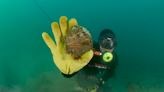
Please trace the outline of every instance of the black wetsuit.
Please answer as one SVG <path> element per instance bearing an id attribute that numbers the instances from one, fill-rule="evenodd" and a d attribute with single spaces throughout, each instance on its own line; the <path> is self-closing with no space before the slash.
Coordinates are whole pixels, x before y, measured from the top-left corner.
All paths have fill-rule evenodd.
<path id="1" fill-rule="evenodd" d="M 98 89 L 102 88 L 103 84 L 104 86 L 104 82 L 105 82 L 111 77 L 115 75 L 115 69 L 118 63 L 118 59 L 116 54 L 115 52 L 111 53 L 113 54 L 113 59 L 112 61 L 108 63 L 104 62 L 100 56 L 94 56 L 91 60 L 89 64 L 82 69 L 81 69 L 77 75 L 77 81 L 80 87 L 81 86 L 83 89 L 90 90 L 95 87 L 98 87 Z M 97 63 L 107 65 L 108 67 L 108 69 L 106 69 L 94 67 L 95 64 L 99 64 Z M 96 42 L 94 45 L 96 51 L 99 51 L 99 46 Z M 89 86 L 89 84 L 91 85 L 93 86 Z"/>

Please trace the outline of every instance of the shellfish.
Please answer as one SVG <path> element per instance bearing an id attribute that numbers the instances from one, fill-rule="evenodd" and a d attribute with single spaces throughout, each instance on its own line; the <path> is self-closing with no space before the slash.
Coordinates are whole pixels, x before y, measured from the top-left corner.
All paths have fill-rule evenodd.
<path id="1" fill-rule="evenodd" d="M 66 50 L 68 54 L 69 53 L 71 54 L 76 58 L 80 58 L 81 55 L 93 48 L 93 45 L 91 36 L 89 32 L 86 28 L 76 25 L 74 26 L 68 30 L 68 32 L 65 37 Z"/>

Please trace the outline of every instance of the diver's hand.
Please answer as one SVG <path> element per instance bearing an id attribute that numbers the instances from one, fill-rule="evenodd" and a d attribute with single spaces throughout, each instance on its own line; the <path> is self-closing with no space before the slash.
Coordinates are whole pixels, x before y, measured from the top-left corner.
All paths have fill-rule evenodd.
<path id="1" fill-rule="evenodd" d="M 81 58 L 77 59 L 75 59 L 72 55 L 67 53 L 66 51 L 66 47 L 64 42 L 64 38 L 68 32 L 65 32 L 73 26 L 78 24 L 76 20 L 76 19 L 73 18 L 69 20 L 69 23 L 67 23 L 67 18 L 66 16 L 62 16 L 61 18 L 60 16 L 60 28 L 57 22 L 53 22 L 51 25 L 53 34 L 55 38 L 56 44 L 49 35 L 45 32 L 42 33 L 42 36 L 45 42 L 50 49 L 53 56 L 54 61 L 56 65 L 61 72 L 65 74 L 72 74 L 78 71 L 86 65 L 87 65 L 93 56 L 93 51 L 91 50 L 88 51 L 81 56 Z"/>

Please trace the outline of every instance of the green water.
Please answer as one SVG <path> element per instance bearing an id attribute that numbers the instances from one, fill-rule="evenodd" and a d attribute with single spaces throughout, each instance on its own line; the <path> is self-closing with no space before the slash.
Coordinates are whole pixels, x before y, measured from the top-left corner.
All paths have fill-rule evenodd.
<path id="1" fill-rule="evenodd" d="M 164 92 L 164 61 L 163 57 L 164 37 L 163 38 L 164 30 L 164 0 L 37 0 L 38 3 L 43 10 L 46 11 L 50 18 L 54 21 L 58 21 L 60 16 L 65 15 L 69 17 L 69 18 L 74 17 L 78 20 L 79 24 L 84 26 L 88 28 L 93 36 L 94 40 L 97 40 L 98 36 L 102 29 L 109 28 L 113 30 L 117 36 L 118 44 L 116 51 L 118 55 L 119 63 L 116 72 L 116 76 L 110 79 L 106 85 L 111 86 L 112 90 L 111 92 Z M 73 92 L 73 90 L 77 88 L 76 86 L 76 82 L 73 78 L 69 79 L 64 78 L 57 69 L 53 62 L 50 51 L 46 46 L 41 37 L 41 33 L 45 31 L 51 34 L 50 21 L 46 15 L 37 7 L 33 0 L 0 0 L 0 92 L 44 92 L 47 90 L 46 92 Z M 103 89 L 107 91 L 109 89 Z"/>

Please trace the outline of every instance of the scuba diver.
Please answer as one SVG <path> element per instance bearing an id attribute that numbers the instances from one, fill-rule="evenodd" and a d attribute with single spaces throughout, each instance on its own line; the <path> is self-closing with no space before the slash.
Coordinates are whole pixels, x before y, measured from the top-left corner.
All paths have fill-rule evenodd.
<path id="1" fill-rule="evenodd" d="M 109 78 L 114 76 L 115 70 L 116 67 L 118 63 L 118 59 L 116 54 L 115 51 L 114 51 L 117 44 L 115 35 L 112 30 L 108 29 L 106 29 L 102 31 L 99 36 L 98 40 L 99 41 L 94 43 L 94 55 L 89 64 L 82 69 L 80 71 L 77 75 L 77 81 L 79 86 L 83 91 L 84 92 L 104 92 L 103 87 L 103 86 L 105 83 Z M 108 86 L 108 92 L 110 88 Z"/>
<path id="2" fill-rule="evenodd" d="M 66 16 L 61 16 L 59 21 L 59 25 L 56 21 L 51 24 L 52 30 L 52 32 L 55 38 L 55 41 L 50 37 L 48 33 L 44 32 L 42 34 L 43 39 L 46 44 L 50 49 L 52 56 L 57 67 L 60 71 L 63 76 L 69 78 L 74 76 L 77 77 L 77 82 L 79 86 L 87 92 L 99 92 L 107 80 L 114 75 L 116 64 L 117 66 L 117 56 L 114 50 L 115 50 L 116 44 L 116 38 L 114 33 L 110 29 L 106 29 L 101 32 L 99 36 L 98 42 L 92 42 L 91 34 L 89 32 L 86 28 L 79 26 L 75 18 L 70 19 L 68 23 L 68 21 Z M 68 53 L 68 50 L 70 50 L 70 52 L 74 52 L 75 56 L 76 55 L 81 57 L 75 58 L 72 54 Z M 77 53 L 79 52 L 83 52 L 81 54 Z M 92 83 L 91 87 L 88 85 Z M 71 30 L 75 30 L 76 31 L 71 31 Z M 71 32 L 75 32 L 75 36 L 74 33 Z M 68 47 L 69 49 L 67 50 Z"/>

